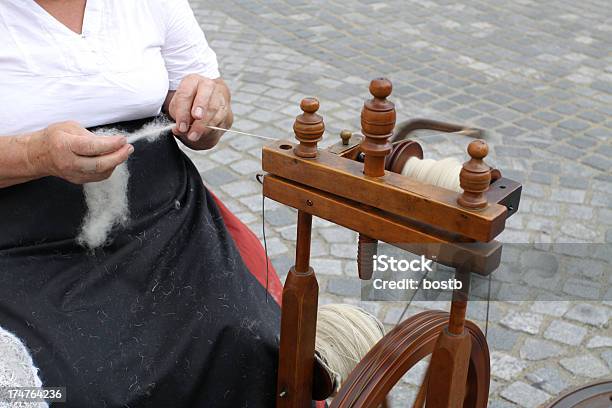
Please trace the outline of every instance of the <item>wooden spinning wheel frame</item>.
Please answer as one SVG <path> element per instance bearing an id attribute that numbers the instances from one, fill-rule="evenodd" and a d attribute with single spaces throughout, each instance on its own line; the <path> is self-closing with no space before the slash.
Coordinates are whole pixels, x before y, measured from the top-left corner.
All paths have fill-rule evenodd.
<path id="1" fill-rule="evenodd" d="M 456 269 L 456 278 L 463 282 L 463 289 L 454 291 L 450 312 L 430 311 L 413 316 L 398 325 L 373 347 L 343 383 L 330 407 L 336 408 L 380 406 L 393 386 L 416 363 L 431 354 L 431 362 L 414 406 L 431 408 L 450 407 L 486 407 L 489 389 L 489 353 L 485 337 L 476 325 L 465 318 L 471 272 L 488 276 L 499 265 L 502 245 L 493 238 L 503 231 L 506 218 L 518 210 L 521 188 L 519 183 L 505 178 L 483 162 L 489 148 L 480 140 L 473 141 L 467 149 L 471 159 L 464 164 L 460 177 L 463 193 L 459 194 L 442 188 L 419 183 L 397 173 L 410 157 L 424 157 L 419 143 L 404 139 L 411 131 L 425 128 L 480 137 L 480 130 L 421 119 L 404 123 L 395 134 L 395 106 L 387 99 L 393 87 L 387 79 L 374 79 L 369 87 L 373 98 L 365 102 L 361 115 L 362 134 L 353 136 L 343 131 L 342 141 L 326 150 L 316 149 L 324 131 L 323 118 L 316 113 L 319 107 L 317 99 L 304 99 L 300 105 L 304 113 L 296 118 L 294 129 L 298 143 L 279 141 L 263 147 L 264 196 L 298 210 L 295 266 L 290 269 L 284 288 L 276 407 L 309 408 L 314 395 L 321 399 L 328 397 L 333 388 L 330 381 L 312 379 L 315 372 L 315 338 L 319 285 L 310 263 L 312 215 L 359 232 L 358 267 L 360 279 L 372 278 L 371 258 L 380 240 Z"/>

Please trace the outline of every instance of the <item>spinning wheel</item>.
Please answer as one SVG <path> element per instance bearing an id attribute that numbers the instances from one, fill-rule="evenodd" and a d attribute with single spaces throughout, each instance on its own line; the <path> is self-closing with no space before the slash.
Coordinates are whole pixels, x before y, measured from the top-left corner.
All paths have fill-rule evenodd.
<path id="1" fill-rule="evenodd" d="M 413 316 L 399 324 L 380 341 L 361 361 L 346 381 L 331 405 L 332 408 L 351 407 L 373 407 L 380 406 L 391 389 L 400 379 L 407 372 L 418 362 L 432 353 L 437 339 L 448 322 L 449 314 L 441 311 L 427 311 Z M 472 339 L 467 380 L 465 386 L 466 392 L 463 407 L 486 407 L 489 389 L 489 353 L 484 335 L 474 323 L 467 322 L 466 327 Z M 424 406 L 425 392 L 427 388 L 428 372 L 421 387 L 417 400 L 413 407 L 418 408 Z"/>
<path id="2" fill-rule="evenodd" d="M 315 98 L 304 99 L 300 105 L 303 113 L 297 117 L 293 128 L 299 144 L 284 140 L 263 147 L 264 196 L 299 210 L 298 216 L 295 266 L 290 269 L 283 292 L 277 402 L 277 407 L 301 408 L 310 406 L 312 398 L 325 399 L 332 393 L 331 381 L 312 377 L 316 370 L 314 353 L 317 314 L 318 288 L 315 272 L 310 266 L 310 247 L 312 215 L 320 217 L 359 233 L 357 256 L 359 278 L 366 280 L 372 279 L 372 255 L 377 254 L 377 242 L 382 241 L 456 269 L 455 278 L 462 282 L 462 288 L 454 290 L 450 312 L 425 312 L 412 317 L 400 324 L 375 345 L 345 380 L 332 403 L 332 407 L 378 407 L 396 382 L 420 360 L 431 354 L 431 362 L 414 407 L 486 407 L 489 387 L 489 355 L 485 337 L 477 326 L 465 319 L 471 272 L 488 276 L 500 263 L 501 244 L 493 239 L 503 231 L 506 219 L 517 211 L 521 193 L 521 184 L 503 177 L 483 162 L 489 150 L 484 140 L 473 140 L 468 147 L 469 159 L 465 164 L 453 167 L 457 184 L 455 191 L 441 187 L 451 180 L 437 163 L 436 177 L 408 177 L 401 174 L 407 165 L 420 167 L 418 174 L 425 173 L 424 151 L 417 142 L 405 139 L 411 131 L 424 128 L 480 136 L 480 130 L 421 119 L 405 123 L 394 136 L 395 106 L 387 99 L 393 87 L 387 79 L 374 79 L 370 85 L 371 99 L 365 102 L 361 115 L 362 135 L 341 134 L 342 141 L 325 150 L 317 149 L 324 132 L 323 118 L 317 114 L 319 103 Z"/>

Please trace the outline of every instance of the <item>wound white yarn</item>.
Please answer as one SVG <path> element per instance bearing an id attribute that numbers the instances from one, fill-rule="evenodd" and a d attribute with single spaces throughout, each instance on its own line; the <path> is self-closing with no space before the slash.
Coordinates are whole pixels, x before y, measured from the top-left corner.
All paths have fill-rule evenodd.
<path id="1" fill-rule="evenodd" d="M 128 223 L 129 217 L 128 186 L 130 175 L 126 162 L 115 168 L 112 174 L 108 179 L 98 182 L 86 183 L 83 187 L 84 196 L 87 209 L 77 240 L 78 244 L 91 250 L 106 245 L 110 244 L 109 236 L 114 227 L 123 227 Z M 108 128 L 95 132 L 98 136 L 106 136 L 126 134 L 128 143 L 133 144 L 140 142 L 152 142 L 156 140 L 167 130 L 171 129 L 174 125 L 168 118 L 161 117 L 144 126 L 136 132 L 128 134 L 112 128 Z M 139 148 L 135 144 L 135 149 Z"/>
<path id="2" fill-rule="evenodd" d="M 336 389 L 343 383 L 357 364 L 367 353 L 384 335 L 384 326 L 376 317 L 363 309 L 356 306 L 345 304 L 329 304 L 320 307 L 318 310 L 315 351 L 319 360 L 329 373 L 331 377 L 335 379 Z"/>
<path id="3" fill-rule="evenodd" d="M 38 369 L 34 364 L 32 358 L 24 344 L 13 334 L 0 327 L 0 388 L 9 387 L 42 387 L 42 382 L 38 374 Z M 49 404 L 42 402 L 35 403 L 33 402 L 11 402 L 3 401 L 2 391 L 0 389 L 0 408 L 13 408 L 17 407 L 32 408 L 47 408 Z"/>
<path id="4" fill-rule="evenodd" d="M 459 177 L 463 164 L 454 158 L 446 158 L 438 161 L 431 159 L 420 159 L 416 157 L 411 157 L 407 162 L 402 170 L 401 174 L 414 179 L 422 183 L 440 187 L 457 192 L 462 192 Z"/>

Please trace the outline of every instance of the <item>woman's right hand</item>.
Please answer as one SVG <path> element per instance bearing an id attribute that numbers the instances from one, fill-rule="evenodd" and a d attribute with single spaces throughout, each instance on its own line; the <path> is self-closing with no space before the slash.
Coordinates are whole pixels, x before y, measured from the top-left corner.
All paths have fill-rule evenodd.
<path id="1" fill-rule="evenodd" d="M 44 176 L 56 176 L 76 184 L 81 184 L 100 181 L 109 178 L 116 167 L 127 160 L 135 148 L 129 144 L 124 136 L 98 136 L 88 131 L 76 122 L 68 121 L 53 124 L 33 136 L 28 147 L 28 160 L 38 173 Z"/>

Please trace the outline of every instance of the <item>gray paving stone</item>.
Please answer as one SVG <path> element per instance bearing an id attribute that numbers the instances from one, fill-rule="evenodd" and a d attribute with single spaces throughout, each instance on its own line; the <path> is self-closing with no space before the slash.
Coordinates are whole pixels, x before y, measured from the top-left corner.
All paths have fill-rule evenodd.
<path id="1" fill-rule="evenodd" d="M 589 179 L 584 177 L 579 176 L 565 175 L 559 175 L 559 184 L 563 187 L 574 189 L 587 189 L 589 186 Z"/>
<path id="2" fill-rule="evenodd" d="M 353 260 L 356 260 L 357 254 L 357 249 L 356 244 L 352 243 L 350 244 L 331 244 L 330 249 L 331 253 L 333 253 L 336 257 Z"/>
<path id="3" fill-rule="evenodd" d="M 569 295 L 571 299 L 597 300 L 601 299 L 603 294 L 601 285 L 599 285 L 593 282 L 590 282 L 584 279 L 567 279 L 563 286 L 563 292 Z M 567 242 L 571 242 L 571 238 L 566 241 Z"/>
<path id="4" fill-rule="evenodd" d="M 584 354 L 560 360 L 561 366 L 575 375 L 592 378 L 599 378 L 608 375 L 610 371 L 599 359 L 589 354 Z"/>
<path id="5" fill-rule="evenodd" d="M 288 207 L 283 206 L 266 212 L 266 222 L 271 225 L 276 227 L 289 225 L 294 224 L 297 216 L 295 211 L 288 208 Z"/>
<path id="6" fill-rule="evenodd" d="M 504 351 L 509 351 L 513 348 L 516 343 L 519 336 L 517 332 L 510 330 L 505 329 L 501 327 L 489 327 L 487 335 L 487 340 L 490 346 L 493 350 Z"/>
<path id="7" fill-rule="evenodd" d="M 238 181 L 227 184 L 220 186 L 223 191 L 232 197 L 239 197 L 255 193 L 261 191 L 261 186 L 257 182 L 253 181 L 243 180 Z"/>
<path id="8" fill-rule="evenodd" d="M 210 186 L 219 186 L 236 180 L 237 176 L 232 173 L 224 168 L 218 167 L 201 173 L 202 178 L 205 183 Z"/>
<path id="9" fill-rule="evenodd" d="M 402 377 L 402 381 L 406 383 L 419 387 L 422 383 L 425 375 L 429 364 L 427 361 L 420 361 L 408 371 L 408 373 Z"/>
<path id="10" fill-rule="evenodd" d="M 543 336 L 547 339 L 574 346 L 580 345 L 587 333 L 585 328 L 559 320 L 553 320 L 545 331 Z"/>
<path id="11" fill-rule="evenodd" d="M 258 220 L 257 216 L 249 212 L 243 212 L 239 213 L 235 213 L 235 214 L 243 223 L 248 224 L 255 222 L 259 221 Z"/>
<path id="12" fill-rule="evenodd" d="M 240 153 L 228 148 L 216 150 L 207 157 L 221 164 L 228 164 L 235 161 L 240 159 L 241 157 Z"/>
<path id="13" fill-rule="evenodd" d="M 492 375 L 507 381 L 517 377 L 521 372 L 527 368 L 527 364 L 525 362 L 518 359 L 509 354 L 500 352 L 493 351 L 490 356 L 491 362 L 491 371 Z"/>
<path id="14" fill-rule="evenodd" d="M 587 347 L 591 349 L 594 348 L 612 348 L 612 337 L 598 336 L 596 336 L 591 339 L 587 342 Z"/>
<path id="15" fill-rule="evenodd" d="M 295 242 L 296 241 L 297 231 L 295 226 L 293 225 L 286 227 L 277 229 L 277 231 L 285 241 L 291 241 Z"/>
<path id="16" fill-rule="evenodd" d="M 513 408 L 517 407 L 517 405 L 508 401 L 499 399 L 493 399 L 489 401 L 489 403 L 488 407 L 491 408 Z"/>
<path id="17" fill-rule="evenodd" d="M 565 301 L 544 300 L 540 301 L 534 301 L 531 307 L 531 311 L 538 313 L 541 313 L 553 316 L 560 317 L 566 313 L 570 306 L 570 301 Z"/>
<path id="18" fill-rule="evenodd" d="M 529 148 L 525 148 L 506 146 L 495 146 L 495 153 L 500 156 L 513 157 L 527 158 L 531 157 L 531 151 Z"/>
<path id="19" fill-rule="evenodd" d="M 558 356 L 564 352 L 562 348 L 549 341 L 538 339 L 527 338 L 520 350 L 520 357 L 527 360 L 534 361 L 547 359 Z"/>
<path id="20" fill-rule="evenodd" d="M 343 270 L 342 265 L 342 261 L 334 259 L 318 258 L 311 258 L 311 265 L 317 274 L 328 275 L 342 275 Z"/>
<path id="21" fill-rule="evenodd" d="M 578 190 L 572 189 L 561 189 L 561 188 L 552 191 L 551 195 L 551 199 L 557 201 L 569 203 L 583 203 L 586 195 L 585 191 Z"/>
<path id="22" fill-rule="evenodd" d="M 267 252 L 269 257 L 272 258 L 285 253 L 288 251 L 288 248 L 284 242 L 277 237 L 275 237 L 267 240 Z"/>
<path id="23" fill-rule="evenodd" d="M 236 171 L 239 174 L 243 175 L 250 174 L 254 174 L 261 171 L 261 163 L 257 161 L 251 160 L 242 160 L 235 163 L 230 166 L 232 170 Z"/>
<path id="24" fill-rule="evenodd" d="M 594 154 L 586 157 L 582 161 L 583 163 L 599 170 L 604 171 L 610 171 L 612 168 L 612 160 L 609 159 L 603 156 L 598 154 Z"/>
<path id="25" fill-rule="evenodd" d="M 356 279 L 352 278 L 333 278 L 328 281 L 327 290 L 329 293 L 341 296 L 359 296 L 361 288 L 360 281 Z"/>
<path id="26" fill-rule="evenodd" d="M 585 303 L 581 303 L 574 306 L 567 312 L 565 316 L 570 319 L 595 326 L 600 327 L 607 326 L 612 313 L 608 308 Z"/>
<path id="27" fill-rule="evenodd" d="M 543 316 L 539 314 L 524 312 L 520 312 L 510 311 L 500 322 L 501 325 L 510 329 L 520 331 L 531 334 L 538 334 L 543 322 Z"/>
<path id="28" fill-rule="evenodd" d="M 294 264 L 293 260 L 290 256 L 286 255 L 281 255 L 271 259 L 272 264 L 274 268 L 279 275 L 286 275 L 289 270 Z"/>
<path id="29" fill-rule="evenodd" d="M 356 234 L 353 232 L 344 228 L 334 227 L 320 230 L 320 233 L 327 242 L 332 243 L 356 243 Z"/>
<path id="30" fill-rule="evenodd" d="M 513 383 L 501 392 L 501 396 L 525 408 L 536 408 L 552 397 L 550 395 L 521 381 L 518 381 Z"/>
<path id="31" fill-rule="evenodd" d="M 563 377 L 557 368 L 548 366 L 537 369 L 533 372 L 526 375 L 526 378 L 530 381 L 532 386 L 555 396 L 559 394 L 569 386 L 568 382 Z"/>
<path id="32" fill-rule="evenodd" d="M 563 121 L 559 123 L 559 127 L 560 126 L 571 131 L 581 131 L 586 129 L 590 126 L 589 125 L 588 123 L 583 121 L 572 119 L 564 121 Z"/>

